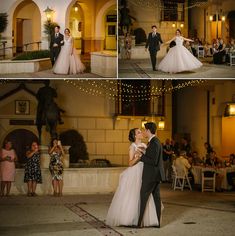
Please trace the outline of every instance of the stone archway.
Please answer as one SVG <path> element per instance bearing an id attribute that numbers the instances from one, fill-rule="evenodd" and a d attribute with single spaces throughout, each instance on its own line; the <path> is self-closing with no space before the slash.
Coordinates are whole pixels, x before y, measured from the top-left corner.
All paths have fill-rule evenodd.
<path id="1" fill-rule="evenodd" d="M 106 37 L 106 33 L 108 30 L 106 22 L 106 17 L 109 12 L 115 11 L 116 13 L 116 5 L 117 5 L 115 0 L 111 0 L 104 4 L 104 5 L 100 10 L 97 15 L 95 25 L 95 37 L 98 38 L 99 38 L 105 41 Z M 101 51 L 102 50 L 106 48 L 105 43 L 102 49 L 101 47 Z M 116 22 L 116 26 L 117 28 L 117 24 Z M 116 36 L 115 37 L 116 39 Z"/>
<path id="2" fill-rule="evenodd" d="M 84 30 L 85 22 L 84 11 L 81 4 L 76 2 L 78 1 L 77 0 L 73 0 L 69 5 L 66 11 L 65 22 L 66 27 L 68 27 L 69 28 L 74 39 L 74 45 L 77 51 L 78 49 L 79 53 L 84 53 L 84 47 L 83 43 L 84 37 Z M 76 10 L 75 8 L 76 5 Z"/>
<path id="3" fill-rule="evenodd" d="M 38 138 L 32 131 L 25 129 L 16 129 L 7 134 L 4 140 L 4 141 L 7 140 L 11 141 L 16 152 L 18 159 L 18 163 L 21 164 L 25 163 L 26 161 L 26 151 L 29 150 L 30 147 L 32 142 L 34 141 L 38 142 Z"/>
<path id="4" fill-rule="evenodd" d="M 22 52 L 24 48 L 23 47 L 24 44 L 29 43 L 37 42 L 41 41 L 41 15 L 40 10 L 38 6 L 34 1 L 30 0 L 24 0 L 20 2 L 19 2 L 17 6 L 15 6 L 11 16 L 12 22 L 12 28 L 13 44 L 16 48 L 16 52 Z M 27 50 L 36 50 L 38 49 L 38 45 L 36 44 L 32 44 L 28 46 Z"/>

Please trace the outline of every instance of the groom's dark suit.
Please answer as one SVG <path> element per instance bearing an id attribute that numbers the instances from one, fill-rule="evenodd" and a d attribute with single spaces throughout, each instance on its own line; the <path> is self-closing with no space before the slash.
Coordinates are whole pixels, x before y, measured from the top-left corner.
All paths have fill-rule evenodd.
<path id="1" fill-rule="evenodd" d="M 140 203 L 141 201 L 140 210 L 140 214 L 138 224 L 138 226 L 141 226 L 141 224 L 146 206 L 148 200 L 151 193 L 152 193 L 154 200 L 156 208 L 156 210 L 159 222 L 159 228 L 160 226 L 161 210 L 160 187 L 160 182 L 165 180 L 165 177 L 163 165 L 162 150 L 162 146 L 158 138 L 154 136 L 150 141 L 146 150 L 146 153 L 142 155 L 141 160 L 144 164 L 142 178 L 142 183 L 140 195 Z"/>
<path id="2" fill-rule="evenodd" d="M 51 62 L 53 66 L 60 52 L 61 48 L 64 44 L 64 36 L 60 33 L 58 33 L 58 37 L 56 34 L 51 35 L 50 47 L 51 61 Z M 56 47 L 52 46 L 55 44 L 59 45 Z"/>
<path id="3" fill-rule="evenodd" d="M 161 50 L 160 49 L 160 43 L 164 43 L 163 42 L 161 38 L 161 36 L 160 34 L 156 32 L 155 35 L 152 31 L 152 33 L 149 33 L 145 48 L 148 48 L 150 53 L 151 63 L 152 61 L 152 66 L 153 70 L 156 70 L 156 65 L 157 61 L 156 56 L 157 58 L 157 51 Z"/>

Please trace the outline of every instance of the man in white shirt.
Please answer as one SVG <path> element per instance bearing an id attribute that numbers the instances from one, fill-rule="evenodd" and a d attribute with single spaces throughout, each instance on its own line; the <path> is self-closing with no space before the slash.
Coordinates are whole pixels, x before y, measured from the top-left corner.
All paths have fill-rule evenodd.
<path id="1" fill-rule="evenodd" d="M 184 170 L 188 177 L 191 177 L 190 182 L 193 187 L 194 183 L 194 177 L 192 172 L 191 171 L 191 166 L 187 158 L 186 157 L 186 151 L 181 151 L 180 154 L 180 156 L 175 160 L 173 164 L 175 165 L 176 169 L 180 170 Z"/>

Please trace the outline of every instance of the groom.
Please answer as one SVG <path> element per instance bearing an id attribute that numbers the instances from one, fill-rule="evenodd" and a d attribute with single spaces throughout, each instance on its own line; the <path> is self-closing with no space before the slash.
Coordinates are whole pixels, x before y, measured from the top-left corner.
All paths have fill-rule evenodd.
<path id="1" fill-rule="evenodd" d="M 156 67 L 157 59 L 156 60 L 157 55 L 157 51 L 161 50 L 160 49 L 160 43 L 164 43 L 163 42 L 161 38 L 161 36 L 157 31 L 157 27 L 158 26 L 154 25 L 152 27 L 152 31 L 153 32 L 149 33 L 145 48 L 146 48 L 146 52 L 148 47 L 150 55 L 153 71 L 157 71 Z"/>
<path id="2" fill-rule="evenodd" d="M 55 26 L 54 30 L 54 34 L 51 35 L 50 48 L 51 61 L 52 65 L 53 66 L 59 55 L 61 49 L 61 46 L 65 45 L 64 44 L 64 36 L 59 32 L 60 30 L 60 26 L 56 25 L 58 26 Z"/>
<path id="3" fill-rule="evenodd" d="M 159 225 L 155 227 L 160 228 L 161 210 L 160 187 L 160 182 L 164 180 L 165 178 L 163 165 L 162 150 L 162 146 L 159 140 L 155 135 L 156 131 L 156 124 L 152 122 L 145 123 L 145 129 L 144 134 L 148 139 L 148 143 L 147 148 L 145 154 L 142 155 L 140 159 L 144 164 L 142 178 L 142 184 L 140 194 L 140 213 L 138 223 L 138 227 L 141 227 L 141 225 L 146 206 L 148 200 L 151 193 L 152 193 L 154 199 Z"/>

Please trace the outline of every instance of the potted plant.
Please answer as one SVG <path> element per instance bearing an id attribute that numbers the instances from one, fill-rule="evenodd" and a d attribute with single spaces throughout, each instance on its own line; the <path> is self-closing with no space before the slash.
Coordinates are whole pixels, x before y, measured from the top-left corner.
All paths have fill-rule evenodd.
<path id="1" fill-rule="evenodd" d="M 54 22 L 48 21 L 44 23 L 44 32 L 48 37 L 48 41 L 50 44 L 51 36 L 54 32 L 54 29 L 58 24 Z"/>

